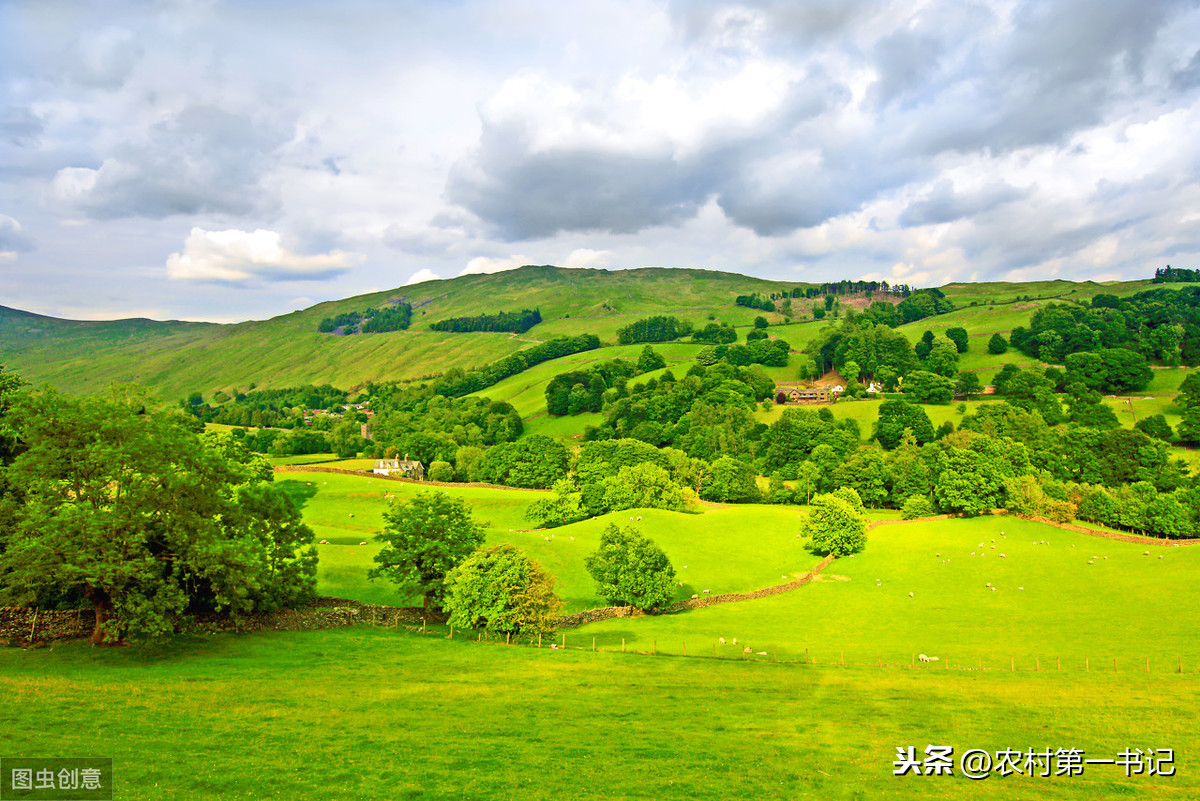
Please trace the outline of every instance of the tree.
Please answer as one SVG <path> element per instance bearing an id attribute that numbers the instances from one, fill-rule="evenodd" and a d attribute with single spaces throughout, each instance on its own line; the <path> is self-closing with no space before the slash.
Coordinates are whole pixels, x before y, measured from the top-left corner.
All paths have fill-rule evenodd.
<path id="1" fill-rule="evenodd" d="M 1008 349 L 1008 341 L 999 333 L 994 333 L 989 340 L 988 347 L 988 353 L 995 355 L 1004 354 Z"/>
<path id="2" fill-rule="evenodd" d="M 901 388 L 902 392 L 911 395 L 917 402 L 924 403 L 946 402 L 951 400 L 953 396 L 951 379 L 926 371 L 914 371 L 907 376 Z"/>
<path id="3" fill-rule="evenodd" d="M 957 373 L 958 351 L 954 343 L 943 337 L 938 337 L 932 342 L 929 354 L 924 360 L 925 367 L 930 371 L 946 377 L 952 377 Z"/>
<path id="4" fill-rule="evenodd" d="M 738 503 L 758 501 L 761 497 L 756 482 L 756 473 L 753 467 L 743 462 L 728 456 L 723 456 L 712 462 L 710 476 L 701 491 L 701 497 L 710 501 Z"/>
<path id="5" fill-rule="evenodd" d="M 602 534 L 599 549 L 586 558 L 585 566 L 597 585 L 597 591 L 609 604 L 644 609 L 655 609 L 664 607 L 670 603 L 674 594 L 676 573 L 665 553 L 652 541 L 631 525 L 621 529 L 610 523 Z"/>
<path id="6" fill-rule="evenodd" d="M 360 425 L 349 420 L 342 420 L 335 424 L 329 434 L 328 440 L 330 445 L 339 458 L 353 458 L 363 447 L 365 442 L 360 433 L 361 429 Z"/>
<path id="7" fill-rule="evenodd" d="M 555 627 L 555 617 L 562 603 L 554 591 L 554 579 L 518 547 L 505 543 L 486 548 L 477 549 L 446 575 L 445 609 L 450 612 L 448 622 L 453 626 L 485 629 L 489 631 L 514 634 L 552 632 Z"/>
<path id="8" fill-rule="evenodd" d="M 954 343 L 959 354 L 967 352 L 969 347 L 969 340 L 967 331 L 961 327 L 953 327 L 948 329 L 945 333 L 946 338 Z"/>
<path id="9" fill-rule="evenodd" d="M 667 470 L 655 464 L 645 463 L 621 468 L 616 475 L 604 480 L 604 504 L 608 512 L 636 508 L 656 508 L 682 512 L 687 506 L 682 487 L 673 482 Z"/>
<path id="10" fill-rule="evenodd" d="M 891 450 L 898 447 L 906 429 L 913 434 L 917 443 L 922 445 L 934 439 L 934 428 L 925 410 L 918 405 L 902 400 L 885 400 L 880 405 L 874 431 L 874 436 L 886 450 Z"/>
<path id="11" fill-rule="evenodd" d="M 860 551 L 865 547 L 867 536 L 867 523 L 865 511 L 857 492 L 846 486 L 831 493 L 819 495 L 812 499 L 812 510 L 802 519 L 801 534 L 810 541 L 810 547 L 814 552 L 843 556 Z"/>
<path id="12" fill-rule="evenodd" d="M 761 316 L 756 316 L 753 321 L 753 325 L 755 329 L 766 329 L 769 325 L 768 321 L 765 317 Z"/>
<path id="13" fill-rule="evenodd" d="M 445 592 L 445 576 L 484 541 L 483 528 L 472 517 L 470 507 L 463 499 L 453 497 L 442 491 L 419 491 L 411 500 L 395 504 L 384 513 L 384 531 L 375 538 L 385 546 L 374 558 L 376 565 L 367 575 L 372 579 L 381 577 L 393 581 L 401 593 L 419 592 L 423 597 L 423 605 L 426 612 L 441 605 Z"/>
<path id="14" fill-rule="evenodd" d="M 932 503 L 926 496 L 916 495 L 910 497 L 903 503 L 901 517 L 906 520 L 933 516 L 937 513 Z"/>
<path id="15" fill-rule="evenodd" d="M 644 373 L 663 368 L 667 365 L 663 356 L 654 351 L 653 347 L 647 344 L 641 352 L 637 364 L 637 369 L 638 373 Z"/>
<path id="16" fill-rule="evenodd" d="M 962 372 L 955 383 L 955 393 L 969 399 L 973 395 L 979 395 L 982 391 L 982 384 L 977 374 L 973 372 Z"/>
<path id="17" fill-rule="evenodd" d="M 555 483 L 553 496 L 532 501 L 525 514 L 526 519 L 542 527 L 549 528 L 561 526 L 584 519 L 589 516 L 581 503 L 581 495 L 571 481 L 564 479 Z"/>
<path id="18" fill-rule="evenodd" d="M 1164 415 L 1160 413 L 1137 421 L 1135 424 L 1135 428 L 1150 436 L 1167 442 L 1171 439 L 1173 432 Z"/>
<path id="19" fill-rule="evenodd" d="M 302 602 L 311 597 L 315 587 L 316 556 L 307 545 L 313 538 L 288 495 L 271 484 L 271 468 L 228 435 L 196 435 L 187 417 L 153 410 L 148 395 L 134 388 L 117 388 L 107 397 L 68 397 L 51 390 L 19 399 L 8 417 L 24 449 L 3 473 L 7 485 L 0 512 L 0 596 L 9 603 L 32 606 L 89 601 L 95 613 L 92 644 L 111 644 L 125 638 L 151 637 L 173 631 L 190 611 L 211 610 L 238 613 Z"/>

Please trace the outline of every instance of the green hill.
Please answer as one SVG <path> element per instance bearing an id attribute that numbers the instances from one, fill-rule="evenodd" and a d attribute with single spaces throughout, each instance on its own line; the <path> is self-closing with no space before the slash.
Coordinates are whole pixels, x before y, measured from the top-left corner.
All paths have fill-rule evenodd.
<path id="1" fill-rule="evenodd" d="M 813 284 L 769 280 L 709 270 L 652 268 L 613 271 L 529 266 L 491 275 L 469 275 L 328 302 L 263 321 L 223 324 L 136 319 L 99 322 L 63 320 L 0 307 L 0 363 L 35 383 L 48 382 L 68 391 L 98 391 L 113 382 L 139 382 L 174 400 L 197 390 L 207 396 L 218 390 L 281 387 L 326 382 L 349 389 L 373 381 L 415 379 L 438 374 L 455 365 L 469 369 L 556 336 L 592 333 L 613 344 L 619 328 L 643 316 L 668 313 L 698 325 L 714 319 L 743 327 L 763 312 L 734 305 L 736 295 L 775 292 Z M 951 315 L 905 326 L 915 338 L 926 328 L 962 324 L 973 334 L 1008 329 L 1027 320 L 1034 309 L 1051 298 L 1086 299 L 1100 292 L 1129 294 L 1149 287 L 1148 281 L 1107 284 L 1054 282 L 951 284 L 943 289 L 960 309 Z M 413 324 L 408 330 L 382 334 L 340 336 L 317 331 L 323 318 L 404 301 L 413 305 Z M 429 331 L 429 324 L 445 318 L 515 310 L 539 307 L 544 321 L 521 336 L 502 333 L 445 333 Z M 812 325 L 781 329 L 780 334 L 799 348 L 820 326 Z M 810 301 L 796 299 L 797 320 L 809 319 Z M 783 315 L 767 314 L 773 323 L 785 321 Z M 994 367 L 986 357 L 977 366 Z M 560 370 L 547 367 L 547 377 Z M 602 350 L 591 357 L 608 357 Z"/>

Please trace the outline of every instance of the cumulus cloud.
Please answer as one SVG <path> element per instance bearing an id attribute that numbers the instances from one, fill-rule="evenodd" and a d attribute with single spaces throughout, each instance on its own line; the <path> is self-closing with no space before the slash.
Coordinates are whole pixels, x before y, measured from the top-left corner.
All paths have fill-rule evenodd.
<path id="1" fill-rule="evenodd" d="M 413 274 L 403 285 L 408 286 L 421 283 L 428 281 L 440 280 L 440 276 L 428 268 L 422 268 Z"/>
<path id="2" fill-rule="evenodd" d="M 559 266 L 570 268 L 591 268 L 604 267 L 611 264 L 615 254 L 609 250 L 596 250 L 589 248 L 579 248 L 570 252 L 568 256 L 563 260 Z"/>
<path id="3" fill-rule="evenodd" d="M 524 255 L 515 255 L 506 258 L 476 257 L 469 260 L 466 266 L 458 275 L 481 274 L 489 274 L 511 270 L 530 264 L 530 260 Z"/>
<path id="4" fill-rule="evenodd" d="M 100 220 L 137 216 L 155 219 L 184 214 L 221 213 L 239 216 L 274 209 L 279 200 L 263 182 L 263 176 L 276 159 L 275 150 L 292 136 L 288 126 L 263 118 L 210 106 L 191 106 L 150 127 L 140 141 L 119 145 L 97 166 L 66 166 L 56 172 L 51 187 L 51 200 L 65 211 Z"/>
<path id="5" fill-rule="evenodd" d="M 261 229 L 251 232 L 237 230 L 209 231 L 193 227 L 182 250 L 169 256 L 166 263 L 168 277 L 175 280 L 206 281 L 239 284 L 257 281 L 323 280 L 342 274 L 363 259 L 360 255 L 341 251 L 305 256 L 294 254 L 282 247 L 278 232 Z"/>

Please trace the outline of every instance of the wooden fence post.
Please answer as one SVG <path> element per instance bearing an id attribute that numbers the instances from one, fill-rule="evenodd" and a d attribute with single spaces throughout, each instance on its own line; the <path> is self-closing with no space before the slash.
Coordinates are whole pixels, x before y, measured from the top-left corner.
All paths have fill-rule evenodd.
<path id="1" fill-rule="evenodd" d="M 596 639 L 593 635 L 592 644 L 592 651 L 595 652 L 596 650 Z"/>
<path id="2" fill-rule="evenodd" d="M 1085 657 L 1085 670 L 1086 672 L 1090 672 L 1090 657 Z"/>
<path id="3" fill-rule="evenodd" d="M 683 641 L 683 656 L 686 657 L 686 641 Z"/>
<path id="4" fill-rule="evenodd" d="M 1147 656 L 1145 659 L 1145 672 L 1148 673 L 1150 672 L 1149 660 Z"/>
<path id="5" fill-rule="evenodd" d="M 625 638 L 622 638 L 622 653 L 626 652 L 625 651 Z"/>
<path id="6" fill-rule="evenodd" d="M 1040 672 L 1040 657 L 1035 657 L 1035 672 Z"/>
<path id="7" fill-rule="evenodd" d="M 540 631 L 539 630 L 538 637 L 538 647 L 541 648 L 542 644 L 542 635 Z"/>
<path id="8" fill-rule="evenodd" d="M 1015 658 L 1010 655 L 1010 672 L 1015 672 Z"/>

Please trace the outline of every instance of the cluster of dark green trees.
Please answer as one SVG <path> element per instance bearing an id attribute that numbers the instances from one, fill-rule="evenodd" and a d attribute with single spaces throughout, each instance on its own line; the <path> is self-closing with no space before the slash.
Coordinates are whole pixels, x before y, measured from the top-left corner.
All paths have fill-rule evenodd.
<path id="1" fill-rule="evenodd" d="M 243 613 L 295 605 L 312 597 L 315 588 L 316 554 L 309 546 L 313 538 L 287 491 L 273 484 L 271 467 L 228 435 L 196 433 L 200 424 L 177 409 L 156 409 L 151 398 L 137 388 L 115 388 L 109 395 L 77 397 L 24 390 L 11 374 L 0 373 L 0 603 L 42 608 L 76 608 L 85 604 L 95 609 L 94 644 L 110 644 L 128 638 L 150 637 L 178 630 L 195 614 L 205 612 Z"/>
<path id="2" fill-rule="evenodd" d="M 793 289 L 788 293 L 780 294 L 782 298 L 788 294 L 793 298 L 806 298 L 810 299 L 826 295 L 873 294 L 877 292 L 907 297 L 912 291 L 910 286 L 906 284 L 890 284 L 886 281 L 843 280 L 836 282 L 829 282 L 814 286 Z"/>
<path id="3" fill-rule="evenodd" d="M 356 311 L 347 312 L 323 319 L 318 326 L 319 332 L 328 333 L 340 330 L 342 334 L 365 333 L 382 333 L 407 329 L 411 325 L 412 313 L 412 305 L 406 302 L 392 304 L 382 309 L 371 308 L 362 312 Z"/>
<path id="4" fill-rule="evenodd" d="M 619 329 L 617 333 L 617 341 L 622 345 L 663 342 L 671 341 L 689 335 L 692 330 L 692 325 L 673 316 L 652 316 L 634 322 Z"/>
<path id="5" fill-rule="evenodd" d="M 610 402 L 629 393 L 626 388 L 627 381 L 631 378 L 666 366 L 665 359 L 646 344 L 636 362 L 619 358 L 596 364 L 587 369 L 558 374 L 548 382 L 545 393 L 548 414 L 555 416 L 601 411 L 605 402 Z"/>
<path id="6" fill-rule="evenodd" d="M 1062 303 L 1049 304 L 1033 313 L 1029 327 L 1016 327 L 1010 334 L 1009 343 L 1026 355 L 1051 363 L 1062 364 L 1069 354 L 1120 349 L 1135 353 L 1147 360 L 1167 365 L 1200 366 L 1200 287 L 1187 287 L 1178 290 L 1154 289 L 1124 298 L 1103 294 L 1094 297 L 1090 305 Z"/>
<path id="7" fill-rule="evenodd" d="M 776 307 L 774 302 L 774 298 L 763 298 L 757 292 L 750 295 L 740 295 L 735 298 L 735 305 L 750 308 L 771 312 L 776 311 Z"/>
<path id="8" fill-rule="evenodd" d="M 1157 268 L 1152 283 L 1200 282 L 1200 270 L 1196 270 L 1179 268 L 1172 268 L 1169 264 L 1166 268 Z"/>
<path id="9" fill-rule="evenodd" d="M 452 318 L 435 322 L 430 325 L 431 330 L 461 333 L 468 332 L 501 332 L 524 333 L 542 321 L 542 317 L 539 309 L 524 309 L 519 312 L 504 312 Z"/>
<path id="10" fill-rule="evenodd" d="M 465 371 L 461 368 L 452 368 L 434 382 L 433 388 L 436 393 L 450 397 L 458 397 L 484 389 L 502 380 L 543 362 L 560 357 L 598 348 L 600 344 L 599 338 L 591 333 L 578 336 L 555 338 L 520 351 L 471 371 Z"/>

